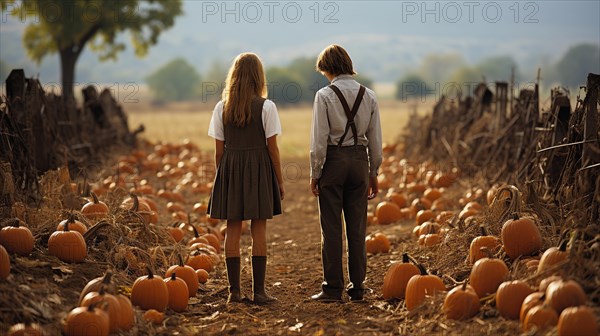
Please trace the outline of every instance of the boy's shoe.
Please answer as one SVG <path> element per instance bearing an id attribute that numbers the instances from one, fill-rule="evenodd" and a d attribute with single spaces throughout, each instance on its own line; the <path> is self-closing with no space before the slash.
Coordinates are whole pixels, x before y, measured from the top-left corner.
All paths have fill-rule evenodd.
<path id="1" fill-rule="evenodd" d="M 341 296 L 336 296 L 330 295 L 324 292 L 320 292 L 319 294 L 314 294 L 316 295 L 311 296 L 311 300 L 321 302 L 342 302 L 342 300 Z"/>
<path id="2" fill-rule="evenodd" d="M 242 302 L 242 298 L 240 292 L 230 292 L 227 301 L 227 303 L 237 303 Z"/>

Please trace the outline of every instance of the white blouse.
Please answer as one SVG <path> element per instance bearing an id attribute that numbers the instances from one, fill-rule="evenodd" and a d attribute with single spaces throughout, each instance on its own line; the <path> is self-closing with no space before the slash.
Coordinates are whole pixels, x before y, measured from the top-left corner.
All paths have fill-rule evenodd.
<path id="1" fill-rule="evenodd" d="M 266 99 L 263 105 L 262 117 L 263 127 L 265 131 L 265 135 L 267 139 L 275 135 L 280 135 L 282 131 L 277 109 L 275 103 L 268 99 Z M 221 141 L 225 141 L 223 118 L 223 101 L 219 101 L 214 108 L 208 131 L 208 135 L 211 137 Z"/>

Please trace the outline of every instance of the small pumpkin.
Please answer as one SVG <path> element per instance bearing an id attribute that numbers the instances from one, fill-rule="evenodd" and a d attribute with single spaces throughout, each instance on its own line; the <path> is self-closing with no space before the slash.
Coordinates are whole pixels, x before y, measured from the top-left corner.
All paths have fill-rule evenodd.
<path id="1" fill-rule="evenodd" d="M 121 316 L 121 307 L 119 302 L 117 298 L 113 295 L 106 293 L 104 287 L 101 287 L 99 292 L 91 292 L 86 295 L 83 299 L 81 303 L 81 307 L 86 307 L 91 305 L 95 303 L 106 302 L 106 305 L 109 318 L 109 332 L 116 332 L 119 328 L 119 324 Z"/>
<path id="2" fill-rule="evenodd" d="M 412 276 L 420 274 L 419 268 L 409 262 L 409 258 L 407 253 L 403 253 L 402 258 L 402 262 L 396 262 L 391 264 L 384 277 L 383 282 L 383 298 L 387 300 L 394 298 L 397 299 L 403 299 L 405 296 L 407 283 Z"/>
<path id="3" fill-rule="evenodd" d="M 69 214 L 68 218 L 60 222 L 57 226 L 56 231 L 59 231 L 64 230 L 65 226 L 68 221 L 69 225 L 69 230 L 77 231 L 78 232 L 82 235 L 84 235 L 87 231 L 88 230 L 86 225 L 80 221 L 76 220 L 74 215 L 73 214 Z"/>
<path id="4" fill-rule="evenodd" d="M 144 319 L 149 322 L 159 325 L 163 323 L 164 317 L 164 313 L 156 310 L 154 309 L 148 309 L 143 315 Z"/>
<path id="5" fill-rule="evenodd" d="M 559 314 L 566 308 L 576 306 L 584 305 L 586 301 L 585 293 L 581 287 L 576 281 L 570 280 L 566 281 L 562 280 L 558 280 L 549 284 L 546 290 L 546 302 L 555 309 Z"/>
<path id="6" fill-rule="evenodd" d="M 403 218 L 403 216 L 400 210 L 400 207 L 395 203 L 387 201 L 383 201 L 378 204 L 375 210 L 375 215 L 378 219 L 380 224 L 387 225 L 385 224 L 390 224 L 399 220 Z"/>
<path id="7" fill-rule="evenodd" d="M 41 326 L 35 323 L 19 323 L 10 327 L 7 332 L 7 336 L 42 336 L 46 335 L 44 331 Z"/>
<path id="8" fill-rule="evenodd" d="M 154 218 L 152 217 L 153 212 L 148 204 L 144 201 L 140 199 L 137 195 L 132 193 L 129 198 L 124 199 L 121 204 L 121 208 L 136 213 L 141 216 L 146 223 L 153 223 Z"/>
<path id="9" fill-rule="evenodd" d="M 568 240 L 564 239 L 560 243 L 558 247 L 551 247 L 543 253 L 538 265 L 537 272 L 540 273 L 549 268 L 561 262 L 562 262 L 568 258 L 568 253 L 566 250 Z"/>
<path id="10" fill-rule="evenodd" d="M 521 256 L 527 256 L 539 251 L 542 246 L 542 240 L 540 232 L 536 224 L 532 218 L 525 217 L 519 218 L 518 214 L 515 214 L 513 218 L 506 221 L 503 225 L 501 232 L 502 241 L 506 254 L 513 260 Z"/>
<path id="11" fill-rule="evenodd" d="M 10 274 L 10 267 L 11 269 L 10 263 L 10 259 L 8 254 L 5 248 L 1 245 L 0 246 L 0 279 L 7 279 Z"/>
<path id="12" fill-rule="evenodd" d="M 65 222 L 64 229 L 61 231 L 55 231 L 50 237 L 48 241 L 48 253 L 64 262 L 78 263 L 83 261 L 87 255 L 87 245 L 82 235 L 76 231 L 71 231 L 69 222 Z"/>
<path id="13" fill-rule="evenodd" d="M 85 307 L 79 307 L 75 308 L 68 313 L 65 319 L 63 330 L 66 336 L 105 336 L 109 335 L 109 329 L 110 325 L 108 313 L 96 306 L 100 303 L 96 303 Z"/>
<path id="14" fill-rule="evenodd" d="M 396 204 L 399 208 L 403 208 L 407 206 L 408 202 L 406 196 L 400 193 L 394 192 L 389 194 L 388 199 L 392 202 Z"/>
<path id="15" fill-rule="evenodd" d="M 175 223 L 170 226 L 172 227 L 169 227 L 169 233 L 170 235 L 176 243 L 182 241 L 185 235 L 185 232 L 178 226 L 179 224 L 180 223 L 176 222 Z"/>
<path id="16" fill-rule="evenodd" d="M 168 290 L 169 299 L 168 306 L 171 309 L 176 312 L 183 312 L 187 308 L 189 296 L 189 291 L 186 282 L 182 279 L 177 277 L 176 272 L 172 272 L 170 277 L 164 280 Z"/>
<path id="17" fill-rule="evenodd" d="M 389 240 L 385 234 L 381 233 L 375 233 L 367 236 L 365 241 L 366 247 L 366 252 L 372 254 L 385 253 L 389 252 L 391 245 Z"/>
<path id="18" fill-rule="evenodd" d="M 199 288 L 199 284 L 198 277 L 195 270 L 191 267 L 184 264 L 183 259 L 179 253 L 178 258 L 179 264 L 170 267 L 165 274 L 165 278 L 170 277 L 172 273 L 177 273 L 177 277 L 178 277 L 185 281 L 189 291 L 189 297 L 195 296 Z"/>
<path id="19" fill-rule="evenodd" d="M 129 298 L 121 294 L 119 294 L 115 296 L 120 304 L 120 314 L 118 322 L 119 329 L 126 331 L 132 328 L 135 323 L 135 313 L 131 302 Z"/>
<path id="20" fill-rule="evenodd" d="M 154 309 L 161 312 L 165 310 L 168 304 L 169 297 L 166 285 L 161 277 L 153 274 L 152 270 L 147 266 L 147 275 L 139 277 L 135 280 L 131 290 L 131 301 L 133 305 L 138 306 L 143 310 Z"/>
<path id="21" fill-rule="evenodd" d="M 426 296 L 432 296 L 439 292 L 444 292 L 446 289 L 442 279 L 435 275 L 429 275 L 423 265 L 417 264 L 420 272 L 421 273 L 410 278 L 407 284 L 405 296 L 406 297 L 405 301 L 407 309 L 410 311 L 417 307 L 424 301 Z"/>
<path id="22" fill-rule="evenodd" d="M 204 269 L 208 272 L 212 272 L 214 265 L 214 260 L 209 253 L 211 251 L 201 249 L 197 249 L 193 251 L 188 256 L 185 264 L 196 270 L 200 269 Z"/>
<path id="23" fill-rule="evenodd" d="M 472 240 L 470 245 L 469 252 L 469 261 L 472 265 L 478 260 L 487 256 L 487 255 L 482 248 L 486 248 L 493 253 L 495 251 L 501 246 L 501 242 L 496 236 L 488 235 L 487 231 L 482 224 L 480 227 L 480 235 Z"/>
<path id="24" fill-rule="evenodd" d="M 553 275 L 552 276 L 542 279 L 539 285 L 539 291 L 544 292 L 545 292 L 549 284 L 555 281 L 562 280 L 561 276 Z"/>
<path id="25" fill-rule="evenodd" d="M 520 309 L 519 318 L 521 323 L 524 323 L 525 319 L 526 316 L 529 310 L 534 307 L 542 304 L 545 300 L 545 293 L 543 292 L 537 291 L 539 292 L 534 292 L 530 294 L 524 299 Z"/>
<path id="26" fill-rule="evenodd" d="M 495 258 L 491 258 L 491 254 L 490 257 L 483 258 L 476 261 L 472 268 L 470 275 L 470 283 L 480 298 L 482 298 L 490 294 L 495 293 L 500 284 L 505 280 L 509 272 L 507 265 L 502 260 Z"/>
<path id="27" fill-rule="evenodd" d="M 527 332 L 534 328 L 535 328 L 540 332 L 544 331 L 548 328 L 555 326 L 558 322 L 558 316 L 556 312 L 553 308 L 546 304 L 541 304 L 530 309 L 527 314 L 524 321 L 522 328 L 523 332 Z"/>
<path id="28" fill-rule="evenodd" d="M 91 220 L 96 220 L 104 218 L 108 215 L 109 209 L 107 205 L 103 202 L 98 200 L 97 196 L 94 192 L 90 192 L 91 196 L 92 196 L 92 200 L 82 206 L 81 212 L 84 216 Z"/>
<path id="29" fill-rule="evenodd" d="M 221 246 L 219 238 L 214 234 L 212 233 L 207 233 L 201 236 L 206 239 L 208 241 L 209 245 L 213 246 L 216 250 L 218 255 L 219 254 L 221 253 Z"/>
<path id="30" fill-rule="evenodd" d="M 479 297 L 472 287 L 468 285 L 465 280 L 462 285 L 456 287 L 449 291 L 446 296 L 443 305 L 443 311 L 448 319 L 459 320 L 464 320 L 473 317 L 479 312 L 480 308 Z"/>
<path id="31" fill-rule="evenodd" d="M 515 280 L 513 281 L 507 281 L 502 283 L 498 288 L 496 294 L 496 306 L 501 316 L 507 319 L 511 319 L 515 320 L 519 319 L 520 312 L 524 299 L 535 291 L 524 281 L 520 280 Z"/>
<path id="32" fill-rule="evenodd" d="M 419 226 L 419 230 L 418 234 L 419 236 L 429 234 L 439 233 L 441 228 L 439 224 L 434 222 L 426 221 Z"/>
<path id="33" fill-rule="evenodd" d="M 428 234 L 422 235 L 419 237 L 418 244 L 422 246 L 429 247 L 439 244 L 443 241 L 443 237 L 439 234 L 438 233 L 434 233 L 432 234 Z"/>
<path id="34" fill-rule="evenodd" d="M 115 292 L 116 288 L 114 284 L 111 282 L 113 274 L 111 270 L 107 270 L 103 276 L 95 278 L 89 281 L 81 292 L 79 298 L 78 305 L 81 305 L 82 300 L 88 293 L 93 292 L 98 292 L 102 286 L 106 287 L 109 292 Z"/>
<path id="35" fill-rule="evenodd" d="M 195 271 L 198 281 L 201 284 L 205 284 L 208 280 L 210 276 L 208 272 L 206 270 L 202 269 L 199 269 Z"/>
<path id="36" fill-rule="evenodd" d="M 441 189 L 433 188 L 429 188 L 424 191 L 423 196 L 424 197 L 428 199 L 432 202 L 434 202 L 441 197 L 442 197 L 442 192 L 439 190 Z"/>
<path id="37" fill-rule="evenodd" d="M 24 222 L 17 218 L 13 218 L 3 222 L 8 226 L 6 226 L 0 230 L 0 245 L 3 245 L 8 253 L 15 253 L 21 256 L 26 256 L 30 254 L 34 247 L 34 239 L 30 230 L 26 227 Z"/>
<path id="38" fill-rule="evenodd" d="M 563 310 L 558 319 L 558 336 L 568 336 L 572 335 L 585 336 L 594 336 L 598 335 L 598 326 L 594 312 L 590 307 L 581 305 L 582 306 L 569 307 Z"/>
<path id="39" fill-rule="evenodd" d="M 422 209 L 424 210 L 419 210 L 416 215 L 416 224 L 419 225 L 420 225 L 427 221 L 432 220 L 435 218 L 435 213 L 434 215 L 433 211 L 426 209 Z"/>
<path id="40" fill-rule="evenodd" d="M 191 227 L 193 231 L 194 237 L 189 240 L 187 244 L 189 246 L 191 246 L 196 243 L 203 243 L 207 244 L 209 243 L 207 238 L 200 236 L 200 234 L 198 230 L 194 225 L 190 224 L 186 224 L 185 223 L 186 227 Z"/>

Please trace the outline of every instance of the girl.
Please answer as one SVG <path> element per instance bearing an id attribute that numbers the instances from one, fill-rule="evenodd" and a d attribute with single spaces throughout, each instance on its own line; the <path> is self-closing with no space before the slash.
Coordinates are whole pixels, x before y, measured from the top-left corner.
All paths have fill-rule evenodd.
<path id="1" fill-rule="evenodd" d="M 281 127 L 276 107 L 272 101 L 265 99 L 267 95 L 266 79 L 260 59 L 254 53 L 244 53 L 237 56 L 229 70 L 221 100 L 215 107 L 209 128 L 208 134 L 215 139 L 216 148 L 215 153 L 216 175 L 212 192 L 208 207 L 208 213 L 212 218 L 227 219 L 225 243 L 226 265 L 229 284 L 229 293 L 228 302 L 241 302 L 240 283 L 240 241 L 242 221 L 251 219 L 253 290 L 254 294 L 253 301 L 260 304 L 277 300 L 265 292 L 264 286 L 267 260 L 266 229 L 266 221 L 276 215 L 281 214 L 281 202 L 285 193 L 281 171 L 277 135 L 281 133 Z"/>

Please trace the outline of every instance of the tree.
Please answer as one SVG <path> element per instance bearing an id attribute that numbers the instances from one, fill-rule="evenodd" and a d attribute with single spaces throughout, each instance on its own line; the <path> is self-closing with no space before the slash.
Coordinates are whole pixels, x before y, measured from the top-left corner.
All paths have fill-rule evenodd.
<path id="1" fill-rule="evenodd" d="M 600 49 L 597 45 L 589 44 L 580 44 L 570 48 L 555 66 L 558 79 L 561 84 L 571 87 L 577 87 L 585 83 L 588 73 L 600 73 Z"/>
<path id="2" fill-rule="evenodd" d="M 409 74 L 399 80 L 396 85 L 396 98 L 404 101 L 410 98 L 423 98 L 427 95 L 431 93 L 431 90 L 424 80 L 417 74 Z"/>
<path id="3" fill-rule="evenodd" d="M 365 86 L 373 90 L 374 89 L 373 84 L 373 82 L 370 78 L 360 74 L 356 74 L 358 75 L 355 75 L 355 80 L 364 86 Z"/>
<path id="4" fill-rule="evenodd" d="M 197 86 L 200 81 L 200 77 L 194 67 L 181 58 L 177 58 L 168 63 L 146 78 L 146 81 L 159 101 L 177 101 L 186 100 L 192 98 L 197 91 Z"/>
<path id="5" fill-rule="evenodd" d="M 485 59 L 478 64 L 476 68 L 480 72 L 483 77 L 484 75 L 487 81 L 505 81 L 509 83 L 513 67 L 515 70 L 515 80 L 519 80 L 520 74 L 519 76 L 517 64 L 513 58 L 509 56 L 493 56 Z"/>
<path id="6" fill-rule="evenodd" d="M 285 105 L 294 104 L 302 101 L 304 88 L 303 81 L 300 76 L 287 68 L 279 67 L 271 67 L 266 70 L 266 74 L 268 91 L 268 97 L 279 105 Z"/>
<path id="7" fill-rule="evenodd" d="M 173 26 L 175 17 L 182 14 L 181 0 L 79 0 L 59 1 L 37 0 L 2 0 L 2 10 L 22 19 L 30 18 L 34 19 L 25 29 L 23 40 L 28 56 L 38 63 L 48 54 L 59 53 L 61 68 L 61 79 L 63 90 L 63 97 L 67 102 L 74 98 L 73 88 L 75 77 L 75 67 L 78 59 L 87 44 L 91 42 L 91 49 L 100 53 L 100 60 L 116 59 L 117 53 L 125 49 L 125 44 L 116 40 L 119 33 L 129 31 L 136 55 L 141 56 L 145 55 L 149 47 L 156 44 L 161 32 Z"/>

